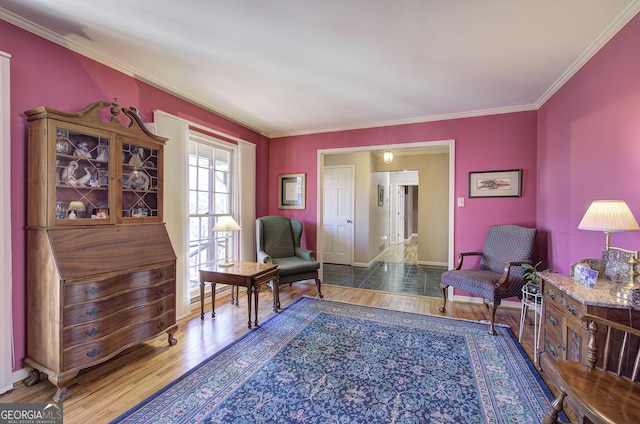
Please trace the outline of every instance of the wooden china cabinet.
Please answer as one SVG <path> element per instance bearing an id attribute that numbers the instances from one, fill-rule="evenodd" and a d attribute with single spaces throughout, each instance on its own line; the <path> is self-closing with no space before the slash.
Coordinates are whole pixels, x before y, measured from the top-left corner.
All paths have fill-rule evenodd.
<path id="1" fill-rule="evenodd" d="M 119 107 L 115 102 L 95 102 L 76 114 L 45 107 L 25 111 L 29 127 L 28 146 L 27 280 L 27 364 L 34 369 L 25 384 L 31 386 L 40 380 L 40 372 L 46 373 L 50 382 L 58 388 L 52 400 L 59 403 L 69 396 L 68 384 L 81 370 L 108 360 L 129 347 L 167 332 L 169 345 L 175 345 L 176 320 L 175 293 L 176 257 L 163 221 L 163 151 L 166 140 L 149 132 L 133 110 Z"/>

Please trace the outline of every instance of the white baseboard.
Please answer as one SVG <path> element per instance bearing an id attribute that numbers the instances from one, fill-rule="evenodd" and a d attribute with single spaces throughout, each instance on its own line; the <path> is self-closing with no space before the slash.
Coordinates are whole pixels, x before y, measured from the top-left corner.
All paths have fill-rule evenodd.
<path id="1" fill-rule="evenodd" d="M 30 370 L 23 368 L 16 371 L 11 374 L 12 384 L 11 386 L 0 388 L 0 395 L 8 391 L 13 390 L 17 385 L 22 383 L 25 379 L 29 377 Z"/>
<path id="2" fill-rule="evenodd" d="M 470 296 L 454 295 L 453 301 L 456 302 L 456 301 L 468 303 L 478 304 L 482 304 L 483 300 L 482 298 Z M 517 301 L 502 301 L 500 306 L 513 309 L 521 309 L 521 302 Z"/>
<path id="3" fill-rule="evenodd" d="M 425 261 L 418 261 L 418 264 L 423 265 L 429 266 L 433 266 L 448 267 L 448 264 L 445 262 L 426 261 Z"/>

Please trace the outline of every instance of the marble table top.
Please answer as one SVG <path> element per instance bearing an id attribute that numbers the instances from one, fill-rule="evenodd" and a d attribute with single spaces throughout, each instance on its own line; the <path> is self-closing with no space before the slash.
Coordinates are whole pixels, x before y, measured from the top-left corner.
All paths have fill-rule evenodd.
<path id="1" fill-rule="evenodd" d="M 590 288 L 581 284 L 568 275 L 548 272 L 537 272 L 542 279 L 563 292 L 575 298 L 586 305 L 599 306 L 613 308 L 640 310 L 640 305 L 635 305 L 628 301 L 611 294 L 610 290 L 619 284 L 606 279 L 598 279 L 594 288 Z"/>

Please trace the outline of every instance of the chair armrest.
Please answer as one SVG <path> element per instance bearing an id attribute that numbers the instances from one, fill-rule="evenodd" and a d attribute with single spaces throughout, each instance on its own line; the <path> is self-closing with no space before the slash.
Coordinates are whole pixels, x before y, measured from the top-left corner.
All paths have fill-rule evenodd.
<path id="1" fill-rule="evenodd" d="M 516 267 L 514 266 L 520 267 L 524 264 L 532 264 L 532 261 L 528 260 L 523 260 L 525 261 L 519 261 L 509 262 L 505 267 L 502 274 L 500 279 L 494 284 L 496 288 L 501 286 L 509 280 L 510 271 L 512 267 Z"/>
<path id="2" fill-rule="evenodd" d="M 475 251 L 473 252 L 463 252 L 459 253 L 459 257 L 458 262 L 455 267 L 454 270 L 460 270 L 462 267 L 464 259 L 464 257 L 469 256 L 482 256 L 484 252 L 480 251 Z"/>
<path id="3" fill-rule="evenodd" d="M 295 250 L 295 255 L 307 261 L 311 262 L 315 262 L 315 256 L 313 251 L 296 247 Z"/>
<path id="4" fill-rule="evenodd" d="M 271 258 L 266 252 L 262 251 L 258 251 L 257 254 L 257 262 L 260 263 L 272 263 L 272 259 Z"/>

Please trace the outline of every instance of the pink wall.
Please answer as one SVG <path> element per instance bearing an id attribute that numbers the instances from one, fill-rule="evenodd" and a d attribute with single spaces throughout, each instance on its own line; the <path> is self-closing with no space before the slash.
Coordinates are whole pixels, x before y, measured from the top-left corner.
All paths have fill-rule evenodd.
<path id="1" fill-rule="evenodd" d="M 591 201 L 598 199 L 621 199 L 626 201 L 636 216 L 640 219 L 640 193 L 638 189 L 640 177 L 640 14 L 633 19 L 538 111 L 538 202 L 537 217 L 538 227 L 549 234 L 546 246 L 551 269 L 567 274 L 570 264 L 584 258 L 599 258 L 606 239 L 601 232 L 578 230 L 577 226 Z M 640 232 L 614 234 L 611 241 L 614 246 L 640 250 Z"/>
<path id="2" fill-rule="evenodd" d="M 270 140 L 220 117 L 4 22 L 0 20 L 0 50 L 11 54 L 12 193 L 13 311 L 16 358 L 23 359 L 25 351 L 25 274 L 26 166 L 27 160 L 25 110 L 44 105 L 70 111 L 79 110 L 92 102 L 117 97 L 122 106 L 136 106 L 149 119 L 156 108 L 214 128 L 257 144 L 257 215 L 283 214 L 300 219 L 305 223 L 305 246 L 316 248 L 317 170 L 317 149 L 391 144 L 456 139 L 456 170 L 455 197 L 466 197 L 465 208 L 455 208 L 455 252 L 481 248 L 488 225 L 510 223 L 539 227 L 544 248 L 541 260 L 548 251 L 549 264 L 554 271 L 568 272 L 568 264 L 582 257 L 598 257 L 605 238 L 601 233 L 576 230 L 578 223 L 591 199 L 621 198 L 627 201 L 635 213 L 640 210 L 636 187 L 640 171 L 640 56 L 636 52 L 640 36 L 640 17 L 636 17 L 545 105 L 538 111 L 283 138 Z M 468 172 L 500 169 L 523 169 L 523 196 L 519 198 L 468 199 Z M 300 211 L 281 211 L 277 209 L 277 174 L 307 172 L 307 209 Z M 640 233 L 614 234 L 614 245 L 637 249 Z"/>
<path id="3" fill-rule="evenodd" d="M 152 110 L 158 109 L 202 124 L 253 143 L 257 145 L 257 182 L 264 181 L 268 166 L 267 158 L 268 144 L 266 139 L 254 132 L 123 74 L 54 44 L 0 20 L 0 50 L 11 54 L 11 150 L 12 174 L 11 191 L 13 290 L 13 317 L 16 369 L 22 368 L 21 359 L 25 357 L 26 269 L 26 237 L 24 228 L 26 224 L 26 170 L 28 155 L 26 148 L 26 122 L 23 111 L 40 106 L 48 106 L 67 111 L 79 111 L 89 104 L 99 100 L 111 101 L 116 96 L 120 105 L 137 107 L 150 121 L 153 117 Z M 257 214 L 267 210 L 267 197 L 263 195 L 257 197 Z"/>
<path id="4" fill-rule="evenodd" d="M 456 158 L 455 197 L 465 197 L 465 207 L 455 209 L 455 252 L 481 249 L 489 225 L 511 223 L 535 227 L 536 218 L 536 111 L 517 113 L 376 128 L 280 138 L 270 140 L 269 173 L 269 213 L 286 215 L 303 221 L 306 245 L 316 250 L 317 196 L 317 151 L 321 149 L 362 146 L 381 146 L 392 144 L 455 139 Z M 523 195 L 519 198 L 480 198 L 468 199 L 468 175 L 470 171 L 489 171 L 504 169 L 523 169 Z M 277 174 L 307 172 L 307 206 L 305 210 L 282 211 L 277 209 Z"/>

